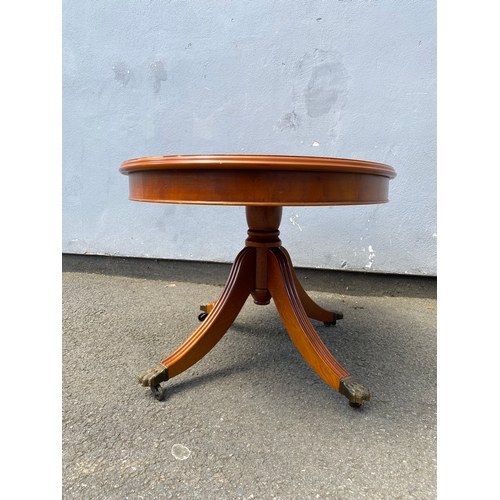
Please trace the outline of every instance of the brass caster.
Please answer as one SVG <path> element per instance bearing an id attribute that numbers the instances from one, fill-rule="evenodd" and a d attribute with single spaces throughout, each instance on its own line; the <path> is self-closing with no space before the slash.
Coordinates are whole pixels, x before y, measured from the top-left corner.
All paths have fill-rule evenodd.
<path id="1" fill-rule="evenodd" d="M 138 382 L 142 385 L 146 387 L 154 387 L 159 385 L 160 383 L 168 380 L 168 368 L 160 362 L 159 364 L 142 372 L 141 373 L 138 378 Z"/>
<path id="2" fill-rule="evenodd" d="M 151 386 L 151 390 L 156 400 L 161 401 L 163 400 L 165 396 L 165 392 L 161 385 L 159 384 L 155 386 Z"/>
<path id="3" fill-rule="evenodd" d="M 342 319 L 343 319 L 343 313 L 338 312 L 334 312 L 334 317 L 333 321 L 329 322 L 323 322 L 324 326 L 328 327 L 336 325 L 336 321 Z"/>
<path id="4" fill-rule="evenodd" d="M 340 380 L 340 385 L 339 392 L 348 398 L 350 406 L 357 408 L 361 406 L 364 402 L 370 400 L 370 394 L 368 390 L 355 381 L 353 375 L 348 376 L 344 377 Z"/>

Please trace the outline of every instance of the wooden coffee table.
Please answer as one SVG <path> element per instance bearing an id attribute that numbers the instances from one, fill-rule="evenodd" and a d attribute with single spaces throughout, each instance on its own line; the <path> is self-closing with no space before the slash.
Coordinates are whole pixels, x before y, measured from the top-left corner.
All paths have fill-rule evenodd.
<path id="1" fill-rule="evenodd" d="M 216 345 L 233 323 L 250 294 L 255 304 L 267 306 L 272 298 L 290 337 L 301 354 L 317 374 L 329 385 L 348 398 L 351 406 L 359 406 L 370 399 L 370 394 L 330 353 L 316 332 L 309 319 L 319 320 L 330 326 L 343 317 L 341 313 L 325 310 L 312 300 L 298 281 L 289 254 L 281 245 L 279 234 L 283 206 L 319 206 L 387 203 L 389 182 L 396 174 L 393 168 L 384 164 L 355 160 L 313 157 L 247 155 L 199 155 L 152 157 L 128 160 L 121 165 L 120 172 L 129 176 L 130 199 L 135 201 L 186 204 L 242 205 L 246 207 L 248 234 L 243 250 L 237 255 L 226 284 L 218 300 L 203 306 L 199 318 L 202 323 L 180 347 L 153 367 L 139 374 L 139 382 L 144 386 L 149 386 L 158 400 L 164 399 L 164 390 L 160 384 L 183 372 L 201 359 Z"/>

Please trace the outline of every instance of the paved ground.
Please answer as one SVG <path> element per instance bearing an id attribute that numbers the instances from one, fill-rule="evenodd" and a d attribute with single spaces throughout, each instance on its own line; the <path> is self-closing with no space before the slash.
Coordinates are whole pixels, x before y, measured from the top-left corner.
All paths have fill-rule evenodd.
<path id="1" fill-rule="evenodd" d="M 350 408 L 347 399 L 328 387 L 302 359 L 289 338 L 273 305 L 261 308 L 248 301 L 234 325 L 218 345 L 200 363 L 166 383 L 167 397 L 163 402 L 156 401 L 149 390 L 136 383 L 139 371 L 154 365 L 180 345 L 198 325 L 199 305 L 217 299 L 230 269 L 227 265 L 64 255 L 63 260 L 63 499 L 291 499 L 436 499 L 436 279 L 298 269 L 299 278 L 318 304 L 344 312 L 344 319 L 331 329 L 314 322 L 318 332 L 335 357 L 371 392 L 372 400 L 359 409 Z"/>

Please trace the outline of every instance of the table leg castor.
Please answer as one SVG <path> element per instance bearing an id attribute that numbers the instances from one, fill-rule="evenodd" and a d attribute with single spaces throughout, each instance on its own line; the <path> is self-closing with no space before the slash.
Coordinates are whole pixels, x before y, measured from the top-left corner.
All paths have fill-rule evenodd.
<path id="1" fill-rule="evenodd" d="M 151 385 L 151 390 L 156 400 L 161 401 L 163 400 L 165 396 L 165 392 L 161 385 L 159 383 L 158 385 L 152 386 Z"/>

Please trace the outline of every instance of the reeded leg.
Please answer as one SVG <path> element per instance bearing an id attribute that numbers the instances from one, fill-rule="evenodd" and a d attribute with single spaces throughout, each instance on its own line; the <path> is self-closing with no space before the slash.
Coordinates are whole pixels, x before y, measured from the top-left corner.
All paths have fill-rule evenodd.
<path id="1" fill-rule="evenodd" d="M 294 282 L 293 271 L 286 253 L 280 248 L 271 248 L 268 252 L 268 287 L 284 324 L 293 342 L 301 354 L 313 369 L 324 381 L 349 399 L 350 403 L 356 406 L 370 399 L 369 391 L 355 382 L 353 377 L 349 373 L 333 356 L 326 347 L 316 332 L 309 320 Z"/>
<path id="2" fill-rule="evenodd" d="M 292 275 L 294 284 L 302 304 L 306 313 L 309 318 L 324 322 L 326 326 L 335 325 L 336 321 L 343 318 L 343 314 L 339 312 L 328 311 L 317 304 L 307 293 L 302 286 L 295 272 L 289 255 L 285 248 L 281 247 L 281 250 L 286 258 Z"/>
<path id="3" fill-rule="evenodd" d="M 219 341 L 233 323 L 248 297 L 255 287 L 255 248 L 244 248 L 238 255 L 233 265 L 228 280 L 220 297 L 216 302 L 211 312 L 206 319 L 180 347 L 154 367 L 143 371 L 139 377 L 139 382 L 144 386 L 153 387 L 181 373 L 205 356 Z"/>

